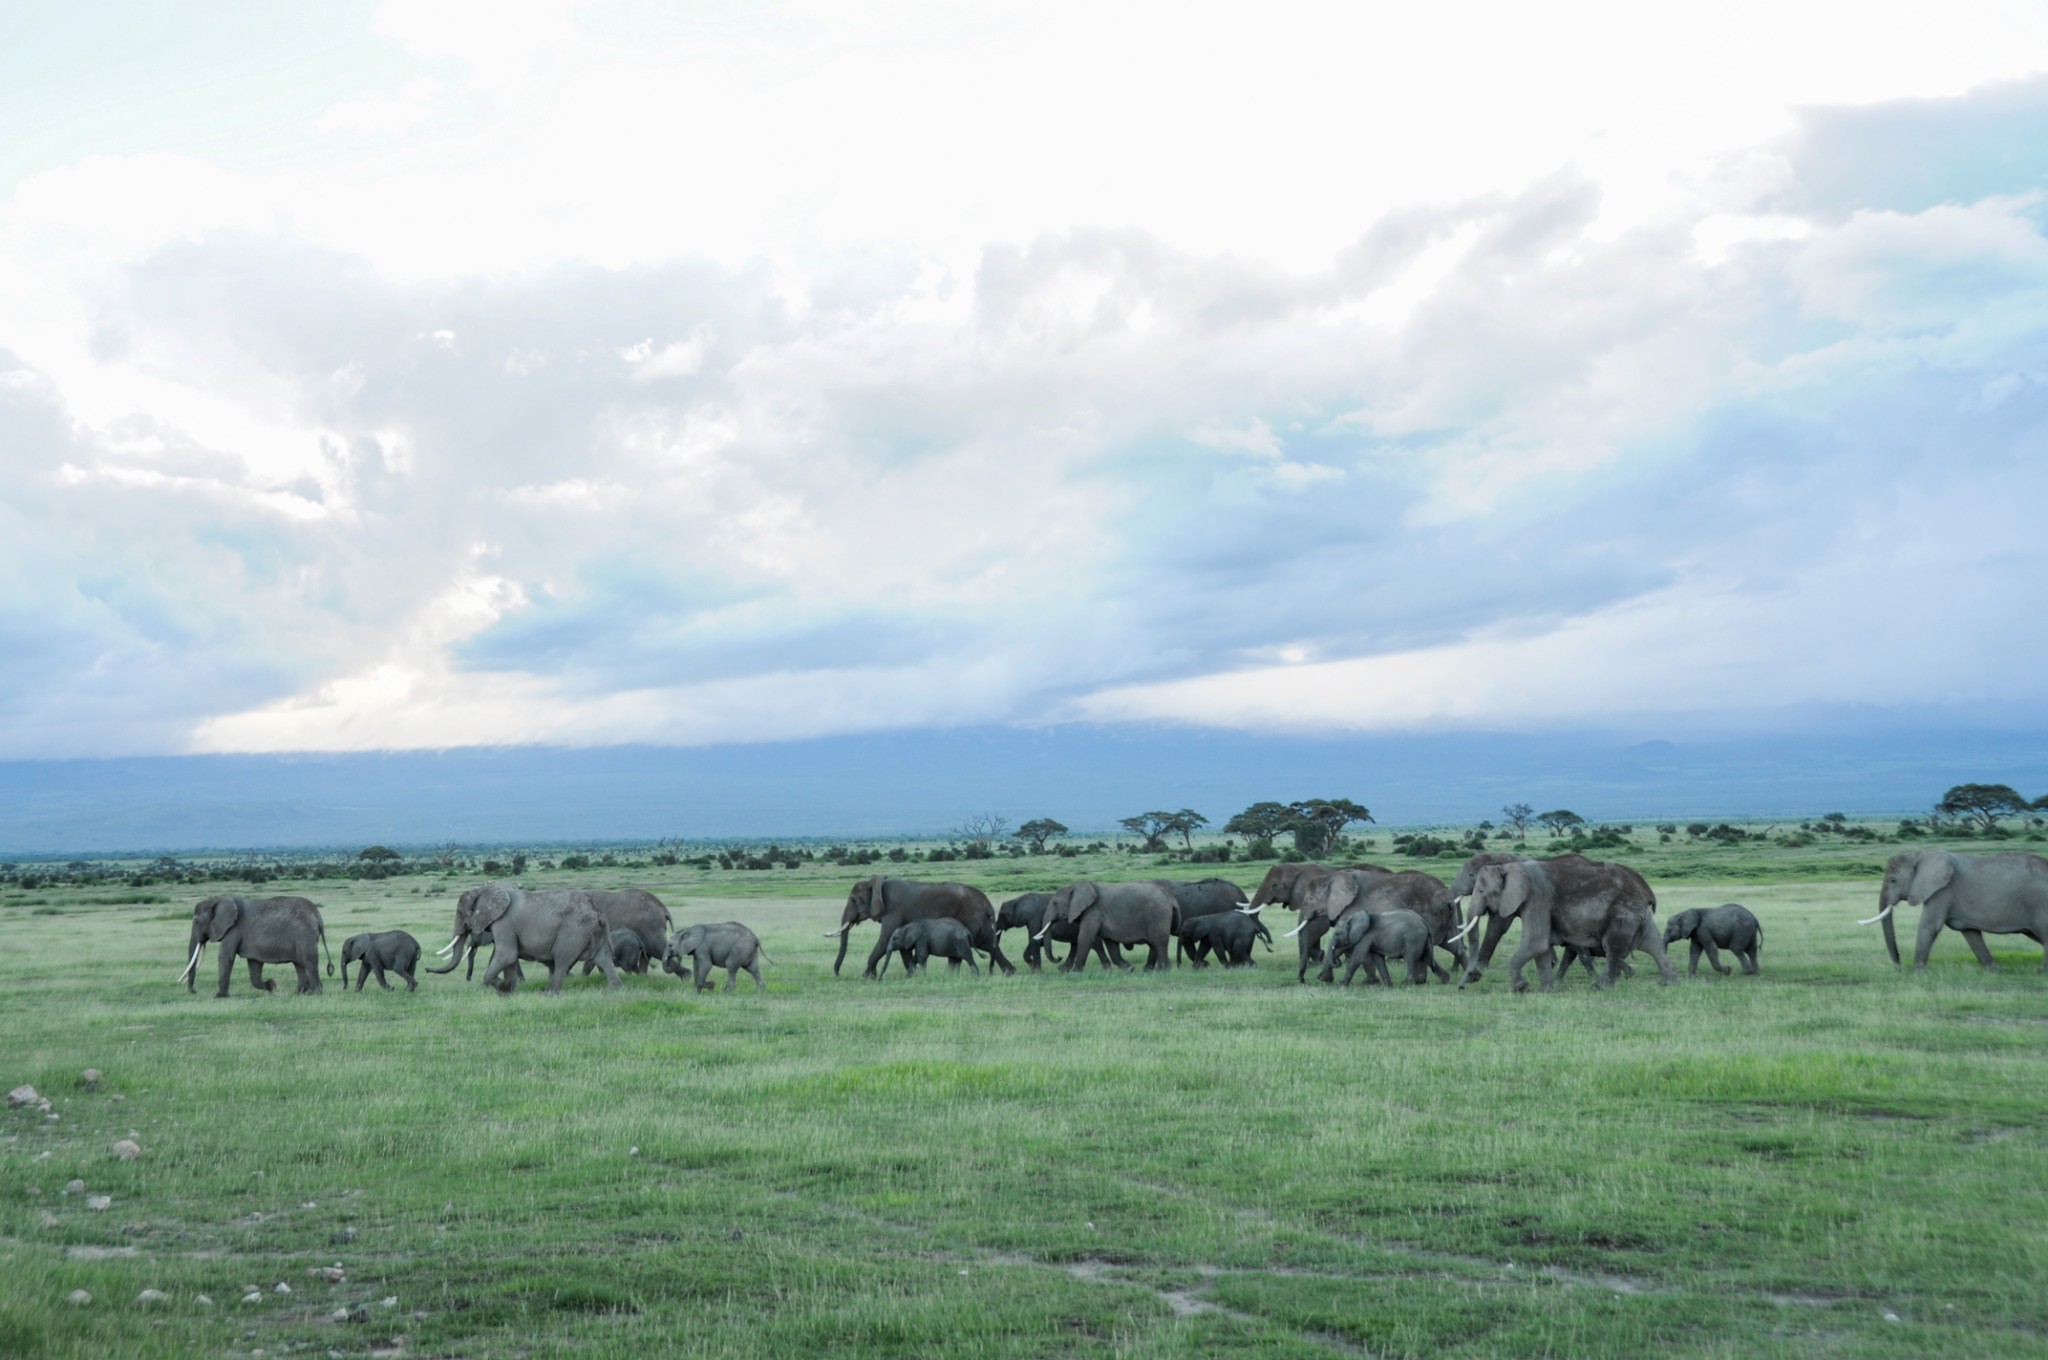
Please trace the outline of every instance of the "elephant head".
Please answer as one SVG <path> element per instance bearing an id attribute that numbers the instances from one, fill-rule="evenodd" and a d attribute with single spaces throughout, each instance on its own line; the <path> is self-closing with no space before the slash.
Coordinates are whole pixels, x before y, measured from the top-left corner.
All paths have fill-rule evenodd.
<path id="1" fill-rule="evenodd" d="M 366 973 L 369 967 L 367 958 L 370 936 L 365 933 L 347 938 L 344 944 L 341 971 L 342 988 L 346 991 L 350 965 L 362 959 Z"/>
<path id="2" fill-rule="evenodd" d="M 1362 887 L 1356 874 L 1344 870 L 1308 880 L 1295 891 L 1295 905 L 1301 916 L 1296 928 L 1288 936 L 1298 935 L 1318 919 L 1333 921 L 1346 912 L 1359 897 Z"/>
<path id="3" fill-rule="evenodd" d="M 230 895 L 217 895 L 203 900 L 195 905 L 188 944 L 191 950 L 188 965 L 179 978 L 187 983 L 188 991 L 194 991 L 196 986 L 196 970 L 206 943 L 220 943 L 240 920 L 244 899 Z"/>
<path id="4" fill-rule="evenodd" d="M 1669 945 L 1691 937 L 1697 927 L 1702 912 L 1698 909 L 1689 909 L 1675 914 L 1667 921 L 1663 935 L 1663 943 Z"/>
<path id="5" fill-rule="evenodd" d="M 683 961 L 702 947 L 707 930 L 701 923 L 677 932 L 669 940 L 662 957 L 662 966 L 664 971 L 680 978 L 691 976 Z"/>
<path id="6" fill-rule="evenodd" d="M 1949 886 L 1955 874 L 1955 859 L 1945 851 L 1922 850 L 1895 854 L 1888 862 L 1880 894 L 1880 911 L 1877 916 L 1863 920 L 1861 924 L 1881 923 L 1889 956 L 1895 965 L 1901 962 L 1892 915 L 1893 909 L 1901 902 L 1917 906 L 1925 905 L 1933 896 Z"/>
<path id="7" fill-rule="evenodd" d="M 833 968 L 836 976 L 839 972 L 847 952 L 851 928 L 867 920 L 880 920 L 886 912 L 886 897 L 883 875 L 878 874 L 857 882 L 849 892 L 842 914 L 842 921 L 837 930 L 824 932 L 827 939 L 837 934 L 840 944 Z"/>
<path id="8" fill-rule="evenodd" d="M 452 972 L 465 957 L 465 946 L 472 951 L 481 944 L 491 925 L 510 909 L 513 890 L 502 884 L 492 883 L 466 889 L 458 899 L 453 938 L 439 953 L 449 957 L 444 967 L 427 970 L 437 974 Z"/>
<path id="9" fill-rule="evenodd" d="M 1093 882 L 1083 881 L 1066 885 L 1053 894 L 1048 902 L 1043 923 L 1035 938 L 1042 939 L 1054 925 L 1074 921 L 1095 905 L 1099 897 L 1099 890 Z"/>
<path id="10" fill-rule="evenodd" d="M 1522 912 L 1535 893 L 1528 865 L 1517 860 L 1508 863 L 1483 865 L 1474 876 L 1469 898 L 1472 909 L 1458 937 L 1468 932 L 1489 912 L 1505 924 Z"/>

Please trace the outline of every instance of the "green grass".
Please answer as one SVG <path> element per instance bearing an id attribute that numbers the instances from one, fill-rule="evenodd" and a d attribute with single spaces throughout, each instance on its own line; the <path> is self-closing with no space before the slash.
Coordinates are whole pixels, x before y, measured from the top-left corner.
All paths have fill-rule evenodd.
<path id="1" fill-rule="evenodd" d="M 252 995 L 239 971 L 230 1000 L 212 999 L 210 954 L 195 998 L 171 981 L 184 962 L 183 914 L 159 902 L 95 903 L 93 891 L 39 890 L 55 916 L 0 912 L 0 1089 L 33 1082 L 62 1117 L 0 1110 L 0 1354 L 96 1357 L 248 1354 L 918 1356 L 2048 1355 L 2048 985 L 2031 942 L 1992 936 L 2006 972 L 1988 976 L 1945 934 L 1928 977 L 1896 974 L 1873 926 L 1875 881 L 1656 882 L 1665 912 L 1741 899 L 1766 921 L 1765 974 L 1595 992 L 1577 975 L 1556 995 L 1511 996 L 1500 965 L 1473 990 L 1298 987 L 1282 953 L 1250 973 L 855 979 L 874 932 L 858 931 L 845 979 L 831 976 L 829 928 L 855 870 L 809 867 L 715 878 L 781 895 L 703 897 L 696 870 L 635 872 L 687 920 L 742 918 L 765 938 L 770 991 L 698 996 L 667 976 L 499 997 L 450 977 L 423 978 L 419 994 Z M 367 928 L 407 927 L 431 950 L 447 939 L 453 896 L 396 880 L 304 888 L 325 906 L 331 943 Z M 929 865 L 1006 891 L 1057 882 L 1074 860 Z M 72 1176 L 114 1203 L 98 1214 L 61 1192 Z M 145 1153 L 131 1165 L 107 1154 L 131 1130 Z M 338 1261 L 348 1278 L 334 1286 L 305 1273 Z M 146 1287 L 172 1296 L 153 1310 L 131 1302 Z M 327 1320 L 364 1304 L 368 1322 Z"/>

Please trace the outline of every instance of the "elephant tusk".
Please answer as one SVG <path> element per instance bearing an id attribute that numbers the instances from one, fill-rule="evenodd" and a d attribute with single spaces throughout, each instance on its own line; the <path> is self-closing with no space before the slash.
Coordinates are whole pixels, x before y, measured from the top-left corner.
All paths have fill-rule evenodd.
<path id="1" fill-rule="evenodd" d="M 454 951 L 461 937 L 459 931 L 438 953 L 437 957 L 443 957 L 447 956 Z"/>
<path id="2" fill-rule="evenodd" d="M 1255 907 L 1245 903 L 1240 903 L 1237 910 L 1240 914 L 1244 914 L 1250 916 L 1257 916 L 1263 911 L 1265 903 Z"/>
<path id="3" fill-rule="evenodd" d="M 1050 928 L 1049 924 L 1040 930 L 1037 934 L 1032 937 L 1035 940 L 1043 940 Z"/>
<path id="4" fill-rule="evenodd" d="M 1305 918 L 1295 929 L 1286 933 L 1282 938 L 1291 938 L 1300 934 L 1302 930 L 1307 926 L 1308 922 Z"/>
<path id="5" fill-rule="evenodd" d="M 835 938 L 843 934 L 845 930 L 829 930 L 823 933 L 822 938 Z"/>
<path id="6" fill-rule="evenodd" d="M 204 942 L 195 947 L 187 966 L 178 976 L 177 980 L 183 980 L 194 973 L 198 961 L 203 951 Z"/>
<path id="7" fill-rule="evenodd" d="M 1877 915 L 1867 919 L 1859 920 L 1858 925 L 1866 925 L 1878 923 L 1891 914 L 1894 904 L 1885 906 Z"/>
<path id="8" fill-rule="evenodd" d="M 1449 938 L 1453 941 L 1462 940 L 1478 923 L 1480 919 L 1479 915 L 1474 915 L 1464 923 L 1460 930 L 1456 932 Z"/>

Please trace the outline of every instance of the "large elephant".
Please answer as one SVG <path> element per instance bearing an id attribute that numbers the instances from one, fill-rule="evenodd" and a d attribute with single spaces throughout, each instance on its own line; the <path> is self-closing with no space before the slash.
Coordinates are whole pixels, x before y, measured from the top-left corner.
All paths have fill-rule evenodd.
<path id="1" fill-rule="evenodd" d="M 1191 920 L 1207 916 L 1238 912 L 1246 905 L 1247 900 L 1243 889 L 1237 883 L 1214 876 L 1194 881 L 1164 879 L 1151 880 L 1172 893 L 1179 908 L 1179 919 L 1183 926 Z M 1272 948 L 1273 936 L 1255 911 L 1251 912 L 1257 937 Z M 1225 932 L 1234 935 L 1234 927 L 1225 927 Z"/>
<path id="2" fill-rule="evenodd" d="M 1515 852 L 1482 852 L 1467 858 L 1449 889 L 1454 909 L 1471 894 L 1478 871 L 1489 865 L 1504 865 L 1530 858 Z M 1593 960 L 1606 958 L 1604 946 L 1598 945 L 1582 950 L 1564 943 L 1559 975 L 1568 974 L 1574 962 L 1581 964 L 1589 978 L 1598 977 Z M 1634 893 L 1649 902 L 1653 913 L 1656 901 L 1654 893 L 1639 873 L 1625 865 L 1606 863 L 1604 867 L 1620 876 Z M 1550 858 L 1547 862 L 1557 865 L 1576 865 L 1591 869 L 1604 864 L 1573 852 Z M 1625 956 L 1617 965 L 1622 977 L 1634 977 L 1634 971 Z M 1462 948 L 1463 936 L 1472 927 L 1468 923 L 1456 933 L 1454 944 Z"/>
<path id="3" fill-rule="evenodd" d="M 1934 941 L 1944 927 L 1960 931 L 1980 964 L 1989 969 L 1997 967 L 1982 939 L 1983 934 L 2020 934 L 2044 945 L 2044 970 L 2048 970 L 2048 859 L 2024 851 L 1972 856 L 1931 849 L 1896 854 L 1889 860 L 1881 889 L 1879 914 L 1862 924 L 1881 922 L 1887 950 L 1895 966 L 1901 962 L 1891 913 L 1900 902 L 1921 907 L 1913 967 L 1925 970 Z"/>
<path id="4" fill-rule="evenodd" d="M 1077 928 L 1070 923 L 1062 923 L 1046 933 L 1044 939 L 1038 938 L 1051 895 L 1042 891 L 1022 894 L 1003 903 L 998 911 L 995 928 L 998 934 L 1018 927 L 1026 930 L 1026 945 L 1022 960 L 1032 972 L 1040 971 L 1041 956 L 1058 965 L 1063 961 L 1052 947 L 1055 942 L 1072 946 Z M 1125 967 L 1119 947 L 1112 943 L 1098 940 L 1097 955 L 1105 968 L 1112 966 Z"/>
<path id="5" fill-rule="evenodd" d="M 1391 872 L 1377 866 L 1362 864 L 1337 868 L 1305 862 L 1274 864 L 1268 871 L 1252 898 L 1239 909 L 1255 915 L 1269 905 L 1287 906 L 1302 913 L 1309 888 L 1318 881 L 1339 872 L 1352 872 L 1370 875 L 1385 875 Z M 1305 981 L 1307 966 L 1324 961 L 1321 940 L 1330 925 L 1329 920 L 1309 921 L 1305 916 L 1296 930 L 1288 933 L 1298 939 L 1298 981 Z"/>
<path id="6" fill-rule="evenodd" d="M 1587 952 L 1597 946 L 1605 951 L 1608 972 L 1594 981 L 1598 988 L 1612 987 L 1622 961 L 1636 948 L 1652 955 L 1664 984 L 1676 982 L 1654 916 L 1655 899 L 1639 875 L 1626 867 L 1569 855 L 1547 860 L 1522 857 L 1478 867 L 1471 880 L 1472 913 L 1461 933 L 1471 930 L 1482 917 L 1489 918 L 1485 938 L 1460 985 L 1478 980 L 1510 923 L 1519 918 L 1523 924 L 1521 941 L 1509 964 L 1515 992 L 1528 989 L 1522 970 L 1531 959 L 1537 963 L 1542 991 L 1555 990 L 1556 970 L 1551 950 L 1559 942 Z"/>
<path id="7" fill-rule="evenodd" d="M 1406 911 L 1420 918 L 1428 929 L 1431 948 L 1425 958 L 1428 967 L 1446 984 L 1451 977 L 1434 959 L 1434 947 L 1446 948 L 1461 969 L 1466 961 L 1460 938 L 1456 907 L 1449 889 L 1435 876 L 1416 870 L 1393 872 L 1375 869 L 1346 869 L 1307 880 L 1298 891 L 1296 905 L 1302 916 L 1295 932 L 1330 929 L 1352 912 L 1367 911 L 1377 915 L 1391 911 Z M 1334 981 L 1335 950 L 1325 957 L 1319 980 Z M 1306 958 L 1298 980 L 1305 980 Z"/>
<path id="8" fill-rule="evenodd" d="M 491 883 L 464 892 L 458 903 L 454 937 L 445 951 L 452 954 L 446 966 L 428 971 L 447 974 L 470 952 L 486 942 L 493 948 L 484 983 L 506 992 L 516 990 L 521 978 L 517 963 L 524 958 L 549 965 L 548 994 L 558 994 L 571 966 L 589 954 L 604 974 L 611 990 L 623 986 L 611 955 L 609 931 L 586 890 L 568 888 L 522 889 L 509 884 Z"/>
<path id="9" fill-rule="evenodd" d="M 235 959 L 247 959 L 251 987 L 275 993 L 276 981 L 263 978 L 264 964 L 291 963 L 296 971 L 298 994 L 317 993 L 323 989 L 319 969 L 321 951 L 326 945 L 324 925 L 318 906 L 304 897 L 284 896 L 256 899 L 234 895 L 217 895 L 198 902 L 194 909 L 189 939 L 190 955 L 186 969 L 179 975 L 189 992 L 196 992 L 196 970 L 207 943 L 219 945 L 219 979 L 216 997 L 227 997 Z M 329 975 L 335 972 L 330 953 L 326 962 Z"/>
<path id="10" fill-rule="evenodd" d="M 1150 949 L 1145 969 L 1162 971 L 1172 969 L 1171 945 L 1178 923 L 1178 907 L 1172 895 L 1155 883 L 1143 881 L 1114 884 L 1080 881 L 1057 890 L 1048 904 L 1042 935 L 1058 924 L 1071 921 L 1076 927 L 1076 940 L 1062 971 L 1084 972 L 1088 954 L 1100 938 L 1127 946 L 1145 942 Z"/>
<path id="11" fill-rule="evenodd" d="M 655 894 L 643 888 L 629 887 L 616 890 L 590 889 L 588 893 L 591 903 L 606 922 L 608 933 L 623 930 L 631 931 L 638 937 L 644 958 L 651 961 L 663 957 L 672 925 L 670 910 Z M 582 974 L 588 976 L 595 963 L 586 960 Z"/>
<path id="12" fill-rule="evenodd" d="M 879 961 L 885 956 L 887 940 L 898 927 L 912 920 L 951 917 L 968 928 L 974 947 L 988 954 L 993 968 L 1012 975 L 1016 968 L 1003 954 L 995 924 L 996 912 L 981 889 L 957 882 L 927 883 L 878 875 L 858 881 L 850 891 L 837 930 L 825 932 L 827 938 L 837 935 L 841 943 L 834 964 L 835 976 L 844 962 L 852 927 L 867 921 L 878 923 L 878 939 L 867 960 L 864 977 L 874 978 Z"/>

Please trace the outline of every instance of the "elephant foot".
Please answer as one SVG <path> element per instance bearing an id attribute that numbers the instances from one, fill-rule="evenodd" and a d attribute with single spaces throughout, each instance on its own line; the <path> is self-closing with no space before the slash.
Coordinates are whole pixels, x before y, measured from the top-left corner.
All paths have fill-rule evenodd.
<path id="1" fill-rule="evenodd" d="M 1511 992 L 1518 994 L 1523 993 L 1529 990 L 1530 985 L 1526 979 L 1516 978 L 1511 985 Z"/>

